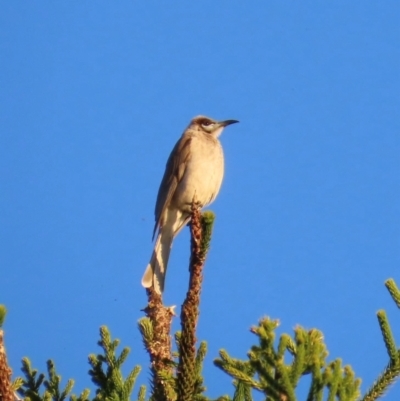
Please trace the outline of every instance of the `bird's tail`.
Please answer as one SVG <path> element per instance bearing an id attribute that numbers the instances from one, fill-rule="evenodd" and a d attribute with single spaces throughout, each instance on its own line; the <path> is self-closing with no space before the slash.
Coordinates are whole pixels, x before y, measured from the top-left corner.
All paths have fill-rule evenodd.
<path id="1" fill-rule="evenodd" d="M 150 262 L 147 266 L 144 274 L 142 278 L 142 283 L 143 287 L 148 288 L 154 286 L 155 291 L 159 294 L 163 293 L 166 272 L 171 248 L 172 247 L 173 235 L 165 230 L 161 229 L 158 234 Z"/>

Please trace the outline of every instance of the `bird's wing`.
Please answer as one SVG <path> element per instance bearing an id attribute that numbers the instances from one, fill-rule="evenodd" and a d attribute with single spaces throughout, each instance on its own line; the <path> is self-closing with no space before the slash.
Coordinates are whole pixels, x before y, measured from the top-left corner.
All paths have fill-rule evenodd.
<path id="1" fill-rule="evenodd" d="M 187 162 L 190 156 L 190 145 L 192 137 L 190 134 L 184 134 L 176 144 L 169 156 L 163 178 L 159 188 L 155 210 L 155 225 L 153 233 L 153 238 L 158 227 L 160 226 L 162 217 L 166 208 L 169 204 L 174 194 L 179 183 L 182 179 L 186 170 Z"/>

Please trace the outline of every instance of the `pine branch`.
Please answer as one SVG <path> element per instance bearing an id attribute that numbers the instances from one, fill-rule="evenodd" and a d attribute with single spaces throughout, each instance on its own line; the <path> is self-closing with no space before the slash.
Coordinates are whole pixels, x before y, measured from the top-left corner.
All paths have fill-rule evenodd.
<path id="1" fill-rule="evenodd" d="M 85 389 L 80 396 L 70 395 L 73 387 L 74 383 L 73 379 L 69 379 L 64 389 L 60 390 L 61 376 L 57 374 L 53 360 L 47 360 L 47 368 L 48 380 L 44 374 L 38 374 L 37 369 L 33 369 L 28 358 L 23 358 L 22 363 L 22 371 L 25 375 L 25 379 L 17 378 L 17 381 L 21 381 L 21 384 L 17 392 L 22 395 L 25 399 L 33 401 L 65 401 L 69 395 L 71 400 L 86 401 L 88 398 L 89 390 Z M 45 388 L 43 394 L 39 394 L 42 386 Z"/>
<path id="2" fill-rule="evenodd" d="M 324 388 L 329 388 L 328 401 L 338 400 L 343 401 L 354 401 L 359 395 L 360 380 L 354 378 L 354 374 L 349 367 L 342 368 L 340 358 L 326 366 L 327 351 L 320 331 L 313 329 L 308 331 L 299 326 L 295 328 L 294 340 L 287 334 L 281 335 L 276 348 L 275 343 L 275 331 L 279 324 L 277 320 L 263 318 L 257 327 L 252 327 L 251 331 L 258 336 L 259 346 L 253 346 L 248 354 L 249 361 L 243 361 L 232 358 L 224 351 L 220 350 L 220 359 L 214 360 L 215 364 L 229 375 L 235 378 L 237 382 L 235 396 L 243 400 L 243 392 L 246 386 L 264 393 L 268 401 L 296 401 L 295 390 L 303 376 L 311 374 L 312 378 L 307 401 L 322 401 Z M 284 357 L 287 351 L 292 358 L 292 362 L 285 363 Z M 254 370 L 247 370 L 248 363 Z"/>
<path id="3" fill-rule="evenodd" d="M 0 400 L 5 401 L 14 401 L 14 391 L 13 386 L 11 381 L 12 371 L 8 364 L 4 342 L 4 331 L 0 328 Z M 1 328 L 4 322 L 6 313 L 6 309 L 4 305 L 0 305 L 0 326 Z"/>
<path id="4" fill-rule="evenodd" d="M 385 283 L 385 285 L 387 288 L 389 292 L 392 297 L 398 308 L 400 308 L 400 291 L 397 286 L 394 280 L 392 279 L 388 279 Z"/>
<path id="5" fill-rule="evenodd" d="M 101 401 L 105 400 L 114 401 L 129 401 L 135 383 L 138 375 L 141 369 L 139 366 L 135 366 L 124 380 L 121 369 L 130 351 L 126 346 L 121 352 L 119 356 L 116 355 L 116 350 L 120 342 L 118 339 L 112 340 L 109 330 L 105 325 L 100 328 L 100 340 L 98 344 L 103 350 L 104 354 L 100 354 L 96 355 L 92 354 L 89 357 L 89 363 L 91 366 L 89 373 L 93 382 L 98 387 L 94 401 Z M 139 390 L 139 396 L 144 397 L 141 394 L 146 390 Z"/>
<path id="6" fill-rule="evenodd" d="M 22 361 L 22 369 L 21 369 L 25 376 L 22 387 L 17 392 L 23 396 L 28 397 L 33 401 L 38 401 L 42 399 L 39 393 L 40 388 L 44 381 L 45 375 L 41 373 L 37 378 L 37 373 L 38 373 L 37 369 L 32 369 L 30 360 L 27 358 L 23 358 Z"/>
<path id="7" fill-rule="evenodd" d="M 138 324 L 143 340 L 146 349 L 150 356 L 152 377 L 152 392 L 154 400 L 167 401 L 176 399 L 175 388 L 173 381 L 173 372 L 174 374 L 171 346 L 171 339 L 170 332 L 173 315 L 175 317 L 174 307 L 164 307 L 161 295 L 156 293 L 153 288 L 147 289 L 148 301 L 148 305 L 144 310 L 147 316 L 139 320 Z"/>
<path id="8" fill-rule="evenodd" d="M 380 397 L 384 395 L 390 385 L 393 384 L 400 374 L 400 363 L 394 366 L 389 364 L 384 371 L 378 378 L 373 385 L 368 391 L 361 401 L 374 401 Z"/>
<path id="9" fill-rule="evenodd" d="M 137 401 L 145 401 L 146 391 L 146 387 L 143 385 L 142 385 L 139 390 L 138 397 Z"/>
<path id="10" fill-rule="evenodd" d="M 390 364 L 394 365 L 398 362 L 399 358 L 399 352 L 396 348 L 396 345 L 394 337 L 392 333 L 386 313 L 383 309 L 377 312 L 378 320 L 382 334 L 383 338 L 390 360 Z"/>
<path id="11" fill-rule="evenodd" d="M 370 388 L 361 400 L 362 401 L 374 401 L 383 395 L 387 390 L 400 376 L 400 349 L 397 348 L 388 319 L 384 310 L 377 311 L 377 316 L 383 338 L 389 357 L 389 363 L 382 373 Z M 395 303 L 400 309 L 400 292 L 393 279 L 388 279 L 385 284 Z"/>
<path id="12" fill-rule="evenodd" d="M 177 392 L 179 401 L 191 401 L 203 391 L 202 380 L 199 374 L 199 359 L 196 363 L 196 332 L 199 313 L 200 295 L 203 276 L 202 272 L 205 260 L 209 247 L 214 216 L 211 212 L 206 212 L 202 217 L 200 211 L 200 206 L 193 201 L 190 227 L 191 229 L 191 256 L 189 270 L 190 274 L 189 281 L 189 289 L 182 307 L 181 314 L 181 323 L 182 329 L 179 342 L 179 359 L 177 371 Z"/>
<path id="13" fill-rule="evenodd" d="M 88 389 L 86 389 L 82 391 L 82 393 L 78 396 L 74 395 L 71 395 L 70 400 L 73 401 L 89 401 L 90 390 Z"/>
<path id="14" fill-rule="evenodd" d="M 72 379 L 69 379 L 64 390 L 60 390 L 61 375 L 57 375 L 54 363 L 52 360 L 48 360 L 47 365 L 49 380 L 45 380 L 44 385 L 46 389 L 46 393 L 50 395 L 54 401 L 64 401 L 69 394 L 71 393 L 74 382 Z"/>
<path id="15" fill-rule="evenodd" d="M 89 355 L 89 363 L 91 366 L 89 373 L 93 381 L 98 388 L 93 401 L 129 401 L 137 377 L 140 371 L 140 366 L 135 366 L 128 375 L 126 379 L 123 378 L 121 369 L 130 351 L 126 346 L 118 356 L 116 350 L 120 343 L 118 339 L 112 340 L 110 333 L 106 326 L 100 327 L 100 335 L 101 339 L 98 343 L 101 347 L 104 353 L 96 355 L 93 354 Z M 89 401 L 90 390 L 86 389 L 78 396 L 71 394 L 72 388 L 74 384 L 74 380 L 68 380 L 64 389 L 60 389 L 61 376 L 57 374 L 54 363 L 51 359 L 47 363 L 47 377 L 43 374 L 38 374 L 37 369 L 33 369 L 28 358 L 22 360 L 22 369 L 25 379 L 17 378 L 15 382 L 15 386 L 19 386 L 18 392 L 23 396 L 25 400 L 36 401 L 65 401 L 69 395 L 70 401 Z M 145 391 L 144 385 L 139 390 L 139 401 L 144 401 Z M 45 389 L 42 395 L 40 392 L 43 385 Z"/>

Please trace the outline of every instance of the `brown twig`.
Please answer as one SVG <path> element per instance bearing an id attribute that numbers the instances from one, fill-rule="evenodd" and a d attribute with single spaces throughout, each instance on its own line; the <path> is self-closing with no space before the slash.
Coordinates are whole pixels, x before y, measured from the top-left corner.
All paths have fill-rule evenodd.
<path id="1" fill-rule="evenodd" d="M 181 320 L 182 332 L 180 342 L 180 351 L 177 378 L 178 401 L 192 400 L 196 382 L 196 368 L 195 364 L 196 352 L 196 328 L 198 320 L 201 286 L 203 277 L 202 272 L 205 259 L 205 254 L 202 250 L 202 218 L 199 205 L 193 202 L 192 207 L 192 213 L 190 226 L 191 232 L 191 254 L 189 270 L 190 272 L 189 287 L 181 312 Z"/>
<path id="2" fill-rule="evenodd" d="M 151 323 L 153 335 L 149 341 L 144 340 L 146 348 L 150 356 L 151 368 L 153 375 L 153 393 L 156 401 L 169 401 L 175 398 L 172 393 L 174 392 L 165 380 L 165 376 L 173 376 L 173 369 L 171 347 L 171 340 L 170 331 L 172 319 L 174 315 L 174 307 L 164 307 L 162 300 L 162 296 L 152 288 L 147 289 L 148 301 L 148 305 L 144 310 Z"/>
<path id="3" fill-rule="evenodd" d="M 9 367 L 7 361 L 6 353 L 4 343 L 4 334 L 3 330 L 0 330 L 0 401 L 14 401 L 14 392 L 12 388 L 12 384 L 11 379 L 12 371 Z"/>

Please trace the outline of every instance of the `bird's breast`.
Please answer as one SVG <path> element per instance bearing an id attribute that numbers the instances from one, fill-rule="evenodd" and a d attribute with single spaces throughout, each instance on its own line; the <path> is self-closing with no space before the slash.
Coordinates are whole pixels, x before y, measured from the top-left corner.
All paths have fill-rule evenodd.
<path id="1" fill-rule="evenodd" d="M 222 147 L 220 143 L 217 139 L 194 136 L 191 140 L 190 147 L 190 152 L 182 179 L 178 186 L 174 199 L 180 205 L 185 204 L 190 205 L 194 198 L 204 206 L 212 202 L 217 195 L 220 189 L 224 173 L 224 160 Z"/>

